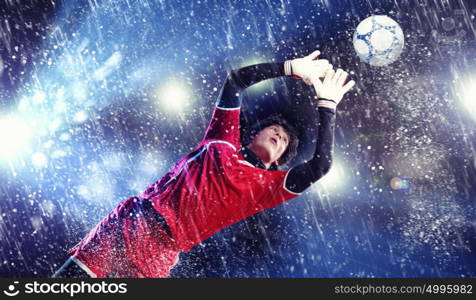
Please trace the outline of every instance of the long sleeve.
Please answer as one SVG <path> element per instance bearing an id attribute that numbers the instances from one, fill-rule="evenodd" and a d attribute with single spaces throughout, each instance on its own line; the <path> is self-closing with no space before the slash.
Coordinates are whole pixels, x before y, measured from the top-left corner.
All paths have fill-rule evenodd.
<path id="1" fill-rule="evenodd" d="M 317 139 L 317 145 L 312 159 L 304 163 L 298 165 L 290 169 L 285 184 L 287 189 L 295 193 L 301 193 L 313 183 L 317 181 L 328 172 L 331 166 L 334 140 L 335 118 L 335 110 L 325 107 L 318 107 L 319 119 Z"/>
<path id="2" fill-rule="evenodd" d="M 220 140 L 229 143 L 237 149 L 241 147 L 239 127 L 239 117 L 242 98 L 242 91 L 246 88 L 261 81 L 281 76 L 285 76 L 284 67 L 285 63 L 263 63 L 234 70 L 229 73 L 225 81 L 213 112 L 212 117 L 203 139 L 202 142 L 209 140 Z"/>
<path id="3" fill-rule="evenodd" d="M 223 86 L 216 107 L 228 109 L 238 108 L 241 106 L 242 96 L 242 90 L 252 85 L 264 80 L 282 76 L 285 76 L 284 67 L 284 63 L 263 63 L 245 67 L 232 71 L 229 73 Z"/>

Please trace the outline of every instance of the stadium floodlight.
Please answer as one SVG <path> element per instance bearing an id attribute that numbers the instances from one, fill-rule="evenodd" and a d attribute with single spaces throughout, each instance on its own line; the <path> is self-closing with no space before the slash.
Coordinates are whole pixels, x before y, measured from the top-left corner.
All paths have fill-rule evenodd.
<path id="1" fill-rule="evenodd" d="M 189 104 L 188 101 L 190 98 L 189 93 L 189 89 L 186 84 L 179 80 L 170 80 L 159 88 L 157 95 L 158 100 L 160 104 L 161 108 L 169 112 L 183 112 Z"/>
<path id="2" fill-rule="evenodd" d="M 457 95 L 459 99 L 459 103 L 464 111 L 469 114 L 476 120 L 476 77 L 464 80 L 459 82 L 461 83 L 457 86 Z"/>
<path id="3" fill-rule="evenodd" d="M 463 100 L 464 105 L 469 113 L 476 119 L 476 87 L 474 84 L 469 87 L 469 89 L 465 91 L 464 96 L 462 100 Z M 475 82 L 476 84 L 476 79 Z"/>
<path id="4" fill-rule="evenodd" d="M 2 145 L 0 148 L 0 159 L 9 159 L 14 157 L 19 153 L 29 150 L 29 143 L 32 136 L 32 130 L 27 121 L 15 115 L 11 114 L 0 118 L 0 140 Z"/>

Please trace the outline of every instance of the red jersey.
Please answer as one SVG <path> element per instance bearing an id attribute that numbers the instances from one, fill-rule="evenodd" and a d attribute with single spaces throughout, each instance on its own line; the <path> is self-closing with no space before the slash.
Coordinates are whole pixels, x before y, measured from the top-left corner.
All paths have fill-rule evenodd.
<path id="1" fill-rule="evenodd" d="M 240 109 L 226 109 L 215 107 L 211 121 L 204 138 L 193 152 L 183 158 L 160 180 L 143 192 L 138 199 L 149 199 L 154 209 L 166 220 L 172 234 L 172 239 L 152 217 L 144 217 L 141 212 L 142 207 L 137 204 L 142 202 L 132 198 L 122 203 L 80 242 L 69 252 L 98 277 L 108 276 L 151 277 L 166 277 L 176 260 L 179 251 L 187 251 L 220 230 L 263 210 L 276 206 L 298 195 L 286 189 L 285 182 L 288 171 L 270 171 L 255 167 L 246 161 L 238 150 L 241 148 L 239 124 Z M 129 269 L 120 271 L 124 267 Z"/>
<path id="2" fill-rule="evenodd" d="M 166 219 L 179 246 L 182 251 L 189 251 L 192 247 L 224 228 L 256 213 L 278 205 L 298 195 L 286 189 L 284 184 L 288 171 L 269 171 L 255 167 L 246 161 L 238 150 L 241 148 L 239 125 L 240 109 L 223 109 L 216 107 L 212 119 L 204 138 L 193 153 L 182 159 L 170 173 L 170 181 L 163 192 L 150 198 L 156 210 Z M 148 197 L 147 192 L 140 196 Z"/>

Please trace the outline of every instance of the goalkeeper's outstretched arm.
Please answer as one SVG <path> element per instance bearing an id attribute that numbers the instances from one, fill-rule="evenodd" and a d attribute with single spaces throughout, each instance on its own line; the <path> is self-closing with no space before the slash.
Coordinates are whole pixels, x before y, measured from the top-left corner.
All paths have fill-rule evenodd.
<path id="1" fill-rule="evenodd" d="M 336 108 L 343 97 L 356 83 L 352 80 L 345 84 L 348 73 L 339 68 L 336 72 L 329 70 L 322 81 L 316 76 L 311 79 L 316 91 L 318 98 L 317 104 L 319 115 L 317 141 L 315 152 L 311 160 L 291 168 L 285 182 L 286 188 L 295 193 L 301 193 L 313 183 L 317 181 L 328 172 L 331 166 L 332 162 L 334 140 L 335 114 Z"/>

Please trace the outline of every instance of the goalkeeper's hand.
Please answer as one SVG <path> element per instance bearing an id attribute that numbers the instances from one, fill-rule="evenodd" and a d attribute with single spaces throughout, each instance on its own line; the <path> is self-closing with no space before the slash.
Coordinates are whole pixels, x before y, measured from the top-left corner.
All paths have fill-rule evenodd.
<path id="1" fill-rule="evenodd" d="M 332 109 L 336 109 L 336 107 L 340 102 L 345 94 L 355 85 L 355 80 L 350 80 L 349 82 L 345 83 L 348 76 L 348 73 L 341 69 L 337 69 L 337 72 L 331 69 L 326 72 L 324 79 L 319 79 L 316 75 L 312 79 L 312 83 L 314 86 L 317 95 L 319 99 L 318 106 L 323 107 L 328 107 Z"/>
<path id="2" fill-rule="evenodd" d="M 305 57 L 286 61 L 285 64 L 285 74 L 288 76 L 292 76 L 296 78 L 301 79 L 308 85 L 312 85 L 312 78 L 316 76 L 319 77 L 324 77 L 327 71 L 332 68 L 332 66 L 327 59 L 317 59 L 321 51 L 317 50 Z"/>

